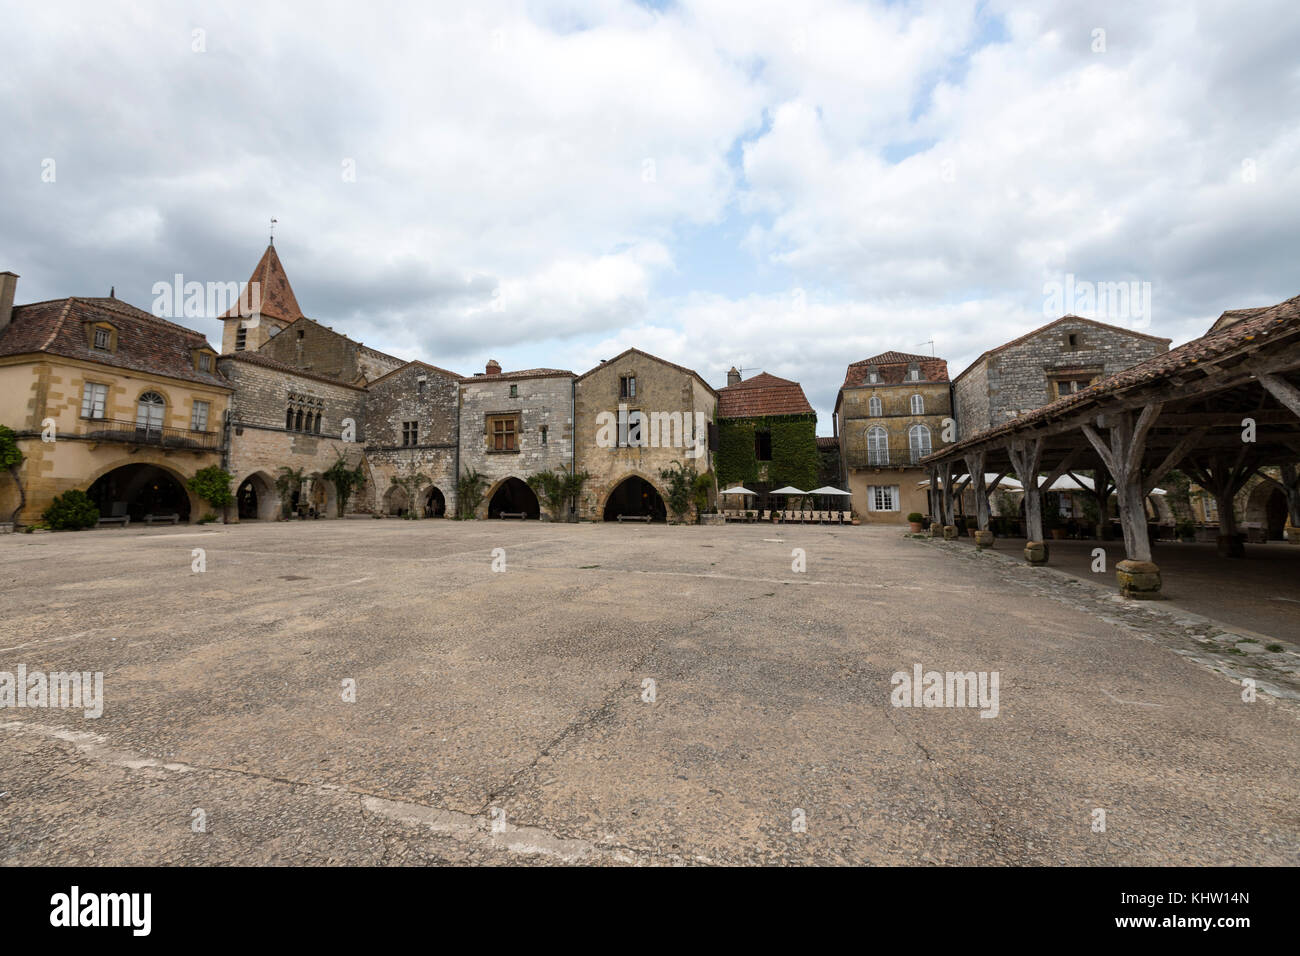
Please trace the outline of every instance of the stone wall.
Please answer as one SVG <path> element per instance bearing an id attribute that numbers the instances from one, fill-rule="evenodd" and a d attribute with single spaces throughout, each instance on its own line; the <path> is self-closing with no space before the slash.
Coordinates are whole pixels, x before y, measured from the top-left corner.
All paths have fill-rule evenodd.
<path id="1" fill-rule="evenodd" d="M 264 520 L 275 519 L 279 509 L 274 483 L 282 468 L 302 469 L 309 478 L 331 467 L 341 454 L 353 466 L 361 459 L 365 430 L 366 393 L 360 389 L 260 363 L 243 352 L 221 357 L 218 366 L 236 388 L 233 405 L 228 469 L 234 477 L 232 488 L 236 491 L 248 480 L 257 496 L 257 517 Z M 320 434 L 299 432 L 286 429 L 286 410 L 297 403 L 321 410 Z M 324 480 L 312 480 L 303 490 L 318 511 L 330 517 L 337 515 L 332 484 Z M 370 504 L 359 494 L 349 504 L 349 512 L 367 512 Z M 355 442 L 343 440 L 347 418 L 354 422 Z M 231 521 L 238 520 L 238 506 L 232 508 Z"/>
<path id="2" fill-rule="evenodd" d="M 1055 399 L 1051 385 L 1053 375 L 1074 374 L 1099 380 L 1168 350 L 1169 340 L 1076 317 L 1066 317 L 982 357 L 957 382 L 960 433 L 963 438 L 1024 414 Z"/>
<path id="3" fill-rule="evenodd" d="M 480 516 L 485 516 L 493 493 L 502 481 L 510 477 L 526 480 L 530 475 L 547 470 L 569 470 L 572 464 L 574 431 L 572 409 L 574 375 L 566 373 L 532 377 L 517 377 L 510 375 L 482 375 L 460 382 L 460 467 L 462 475 L 473 469 L 488 478 L 487 493 L 479 509 Z M 513 414 L 520 416 L 516 451 L 491 450 L 487 428 L 488 415 Z M 544 512 L 546 503 L 538 502 Z"/>
<path id="4" fill-rule="evenodd" d="M 411 362 L 368 386 L 366 403 L 366 454 L 371 474 L 362 495 L 377 513 L 391 514 L 412 510 L 423 515 L 433 487 L 437 489 L 446 513 L 454 513 L 459 389 L 459 376 L 420 362 Z M 393 477 L 407 478 L 416 474 L 424 476 L 412 486 L 413 502 L 406 490 L 393 486 Z M 418 423 L 417 444 L 404 445 L 403 422 Z"/>
<path id="5" fill-rule="evenodd" d="M 598 443 L 599 414 L 603 412 L 618 413 L 620 401 L 626 402 L 629 410 L 641 410 L 644 414 L 677 412 L 689 417 L 694 424 L 694 412 L 703 412 L 705 425 L 713 420 L 717 396 L 700 382 L 695 375 L 647 354 L 632 350 L 594 369 L 578 379 L 576 385 L 575 416 L 578 470 L 591 474 L 579 502 L 579 517 L 602 521 L 605 503 L 611 492 L 626 478 L 637 475 L 649 482 L 664 497 L 665 491 L 659 472 L 677 460 L 702 472 L 710 469 L 709 455 L 691 460 L 682 447 L 600 447 Z M 620 376 L 636 376 L 637 392 L 635 398 L 620 399 Z"/>

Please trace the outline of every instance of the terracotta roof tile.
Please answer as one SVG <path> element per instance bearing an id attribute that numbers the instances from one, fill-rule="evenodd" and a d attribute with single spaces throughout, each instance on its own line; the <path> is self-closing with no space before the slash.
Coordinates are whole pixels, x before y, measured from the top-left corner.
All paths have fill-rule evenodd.
<path id="1" fill-rule="evenodd" d="M 261 314 L 287 322 L 292 322 L 304 317 L 273 245 L 269 245 L 254 270 L 248 284 L 241 292 L 239 302 L 220 318 L 248 317 L 254 313 L 254 306 L 259 305 Z M 255 288 L 260 298 L 255 298 L 253 294 Z"/>
<path id="2" fill-rule="evenodd" d="M 878 369 L 880 381 L 876 385 L 924 384 L 949 381 L 948 368 L 945 360 L 927 356 L 918 356 L 895 352 L 887 352 L 877 357 L 850 364 L 846 371 L 846 376 L 841 388 L 873 387 L 867 380 L 868 369 L 873 365 Z M 920 383 L 909 383 L 906 378 L 908 368 L 913 362 L 920 366 L 922 378 Z M 892 357 L 890 361 L 882 361 L 887 357 Z"/>
<path id="3" fill-rule="evenodd" d="M 717 414 L 719 418 L 742 418 L 772 416 L 812 414 L 813 410 L 799 383 L 774 376 L 765 372 L 738 383 L 717 390 L 718 400 Z"/>
<path id="4" fill-rule="evenodd" d="M 0 355 L 46 353 L 124 369 L 155 374 L 228 389 L 231 384 L 215 369 L 206 373 L 194 369 L 191 349 L 213 349 L 201 333 L 163 319 L 116 299 L 70 297 L 14 307 L 11 322 L 0 334 Z M 87 321 L 106 321 L 118 329 L 117 350 L 112 353 L 90 347 L 83 324 Z"/>

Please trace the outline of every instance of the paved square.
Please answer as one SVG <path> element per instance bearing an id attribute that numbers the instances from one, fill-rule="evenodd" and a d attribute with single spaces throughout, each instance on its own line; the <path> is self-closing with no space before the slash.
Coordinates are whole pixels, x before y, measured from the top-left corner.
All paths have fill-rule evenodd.
<path id="1" fill-rule="evenodd" d="M 1143 609 L 1099 613 L 1084 585 L 1046 586 L 1028 570 L 958 554 L 891 529 L 581 525 L 357 520 L 10 536 L 0 539 L 0 671 L 103 671 L 103 717 L 56 709 L 0 710 L 0 861 L 7 863 L 635 863 L 1294 864 L 1300 862 L 1300 757 L 1296 702 L 1264 695 L 1247 704 L 1240 683 L 1196 661 Z M 999 715 L 986 720 L 976 708 L 892 708 L 891 674 L 924 670 L 1000 673 Z M 792 548 L 806 551 L 807 572 L 792 572 Z M 492 571 L 495 548 L 504 549 L 505 572 Z M 1095 809 L 1106 810 L 1106 831 L 1094 832 Z M 194 572 L 194 549 L 203 548 L 207 570 Z M 355 703 L 343 700 L 345 681 L 355 681 Z"/>

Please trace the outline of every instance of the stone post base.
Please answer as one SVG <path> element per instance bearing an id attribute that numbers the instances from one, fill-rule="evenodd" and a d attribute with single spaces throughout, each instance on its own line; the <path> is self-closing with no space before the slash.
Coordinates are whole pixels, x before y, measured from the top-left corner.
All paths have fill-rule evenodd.
<path id="1" fill-rule="evenodd" d="M 1122 594 L 1128 598 L 1156 600 L 1163 599 L 1161 593 L 1161 578 L 1158 566 L 1151 562 L 1126 560 L 1116 563 L 1116 577 Z"/>
<path id="2" fill-rule="evenodd" d="M 1049 548 L 1047 543 L 1042 541 L 1028 541 L 1025 546 L 1023 553 L 1026 561 L 1031 564 L 1040 565 L 1047 563 L 1049 555 Z"/>
<path id="3" fill-rule="evenodd" d="M 942 526 L 937 523 L 932 523 L 929 529 L 929 537 L 936 538 L 942 537 L 943 531 Z M 1300 539 L 1298 539 L 1296 543 L 1300 543 Z"/>
<path id="4" fill-rule="evenodd" d="M 954 525 L 945 525 L 942 530 L 944 540 L 954 540 L 958 537 L 957 529 Z"/>
<path id="5" fill-rule="evenodd" d="M 994 539 L 993 531 L 988 530 L 976 530 L 973 535 L 976 545 L 980 550 L 993 547 Z"/>
<path id="6" fill-rule="evenodd" d="M 1216 538 L 1216 551 L 1220 556 L 1231 557 L 1244 557 L 1244 541 L 1242 535 L 1225 536 L 1221 535 Z"/>

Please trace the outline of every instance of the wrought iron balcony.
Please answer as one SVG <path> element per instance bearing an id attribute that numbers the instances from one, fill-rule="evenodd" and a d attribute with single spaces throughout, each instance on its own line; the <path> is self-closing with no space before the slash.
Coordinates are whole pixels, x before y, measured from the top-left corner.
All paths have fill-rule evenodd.
<path id="1" fill-rule="evenodd" d="M 214 431 L 203 431 L 138 423 L 134 421 L 103 419 L 82 419 L 81 437 L 94 441 L 108 441 L 168 448 L 198 450 L 216 450 L 220 448 L 220 435 Z"/>

